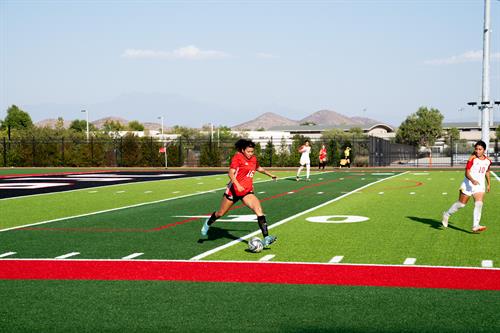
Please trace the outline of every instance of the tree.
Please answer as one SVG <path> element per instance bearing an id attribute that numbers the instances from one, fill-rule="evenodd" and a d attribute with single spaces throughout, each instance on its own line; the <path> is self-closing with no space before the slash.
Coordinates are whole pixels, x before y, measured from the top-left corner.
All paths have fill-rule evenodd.
<path id="1" fill-rule="evenodd" d="M 139 121 L 135 120 L 128 122 L 128 128 L 132 131 L 144 131 L 144 125 L 142 125 Z"/>
<path id="2" fill-rule="evenodd" d="M 87 128 L 87 124 L 86 120 L 82 120 L 76 119 L 71 122 L 69 129 L 74 131 L 77 132 L 86 132 Z M 91 123 L 89 123 L 89 131 L 94 131 L 96 130 L 95 126 Z"/>
<path id="3" fill-rule="evenodd" d="M 349 129 L 349 133 L 351 133 L 357 136 L 362 136 L 364 133 L 362 128 L 360 127 L 353 127 Z"/>
<path id="4" fill-rule="evenodd" d="M 425 147 L 429 149 L 442 134 L 442 124 L 443 116 L 438 109 L 429 109 L 426 107 L 420 107 L 417 112 L 410 115 L 402 123 L 398 129 L 396 135 L 396 142 Z"/>
<path id="5" fill-rule="evenodd" d="M 106 132 L 116 132 L 120 131 L 124 129 L 124 126 L 118 121 L 111 120 L 107 120 L 103 125 L 103 130 Z"/>
<path id="6" fill-rule="evenodd" d="M 21 109 L 15 105 L 13 105 L 7 109 L 7 115 L 2 123 L 2 129 L 8 128 L 15 129 L 27 129 L 32 127 L 33 123 L 31 118 L 29 114 Z"/>
<path id="7" fill-rule="evenodd" d="M 451 127 L 453 128 L 448 129 L 443 135 L 446 141 L 446 144 L 449 145 L 453 142 L 455 142 L 459 140 L 460 138 L 460 131 L 455 127 Z"/>

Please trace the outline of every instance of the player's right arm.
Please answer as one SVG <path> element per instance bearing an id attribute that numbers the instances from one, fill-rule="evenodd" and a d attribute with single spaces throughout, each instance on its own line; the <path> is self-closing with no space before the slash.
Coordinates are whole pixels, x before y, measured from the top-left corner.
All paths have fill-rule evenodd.
<path id="1" fill-rule="evenodd" d="M 238 192 L 243 192 L 245 189 L 238 181 L 236 177 L 236 169 L 230 168 L 229 171 L 228 175 L 231 181 L 234 185 Z"/>
<path id="2" fill-rule="evenodd" d="M 465 172 L 465 177 L 474 185 L 478 185 L 479 183 L 478 181 L 474 179 L 470 173 L 470 171 L 474 162 L 475 155 L 474 157 L 474 155 L 470 157 L 466 165 Z"/>

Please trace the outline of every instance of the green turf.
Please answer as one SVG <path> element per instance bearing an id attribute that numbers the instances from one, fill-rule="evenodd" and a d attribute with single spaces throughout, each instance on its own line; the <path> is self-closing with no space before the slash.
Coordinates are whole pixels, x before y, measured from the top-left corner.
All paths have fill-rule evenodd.
<path id="1" fill-rule="evenodd" d="M 500 318 L 497 313 L 500 306 L 500 293 L 491 291 L 474 291 L 427 289 L 409 289 L 366 287 L 349 287 L 306 285 L 296 285 L 133 281 L 0 281 L 0 332 L 166 332 L 170 331 L 183 332 L 498 332 L 500 328 Z"/>
<path id="2" fill-rule="evenodd" d="M 152 229 L 185 220 L 187 216 L 208 215 L 219 206 L 222 190 L 213 192 L 130 208 L 58 221 L 37 226 L 41 228 L 53 228 L 49 230 L 13 230 L 0 232 L 0 253 L 9 252 L 17 252 L 16 257 L 29 258 L 52 258 L 71 252 L 80 252 L 79 258 L 105 258 L 118 259 L 133 253 L 144 253 L 140 259 L 188 259 L 259 229 L 256 222 L 218 222 L 211 228 L 208 239 L 200 240 L 199 236 L 202 219 L 197 220 L 156 231 Z M 24 222 L 29 214 L 45 215 L 54 214 L 66 216 L 92 209 L 97 210 L 137 202 L 144 199 L 154 197 L 154 193 L 144 194 L 144 189 L 159 189 L 159 196 L 172 196 L 196 189 L 208 189 L 223 185 L 225 181 L 222 175 L 199 178 L 126 185 L 127 192 L 118 194 L 115 192 L 125 187 L 121 186 L 101 188 L 99 193 L 80 191 L 4 201 L 0 203 L 10 208 L 12 223 Z M 349 191 L 375 180 L 379 176 L 368 176 L 363 178 L 342 173 L 313 174 L 311 182 L 297 182 L 292 179 L 282 179 L 277 182 L 266 182 L 258 183 L 260 175 L 255 186 L 256 194 L 262 199 L 268 199 L 262 203 L 270 225 L 306 209 L 320 204 L 340 195 L 344 191 Z M 255 215 L 248 208 L 242 207 L 231 211 L 228 215 Z M 28 211 L 22 210 L 20 203 L 30 201 L 32 206 Z M 291 194 L 287 193 L 304 187 L 310 187 Z M 184 191 L 178 194 L 172 194 L 172 190 Z M 19 211 L 12 208 L 13 202 Z M 40 198 L 45 204 L 37 203 Z M 64 201 L 57 205 L 57 199 Z M 204 185 L 196 185 L 203 180 Z M 26 217 L 20 220 L 19 215 Z"/>
<path id="3" fill-rule="evenodd" d="M 424 173 L 412 172 L 381 182 L 350 196 L 292 220 L 271 231 L 279 237 L 278 242 L 258 255 L 243 251 L 247 245 L 241 243 L 207 257 L 206 259 L 223 260 L 257 260 L 266 255 L 275 255 L 273 261 L 327 262 L 335 256 L 344 256 L 342 263 L 403 264 L 406 258 L 417 258 L 416 264 L 425 265 L 468 266 L 479 267 L 482 260 L 492 260 L 497 266 L 500 261 L 499 245 L 500 241 L 500 204 L 500 182 L 492 181 L 492 192 L 486 195 L 482 219 L 482 223 L 490 228 L 482 234 L 471 234 L 473 202 L 452 217 L 449 228 L 445 230 L 441 227 L 441 214 L 458 198 L 458 187 L 463 177 L 463 171 L 438 171 Z M 309 216 L 356 215 L 370 217 L 366 222 L 345 224 L 313 223 L 306 221 Z M 406 187 L 415 185 L 417 181 L 424 184 L 416 187 Z"/>

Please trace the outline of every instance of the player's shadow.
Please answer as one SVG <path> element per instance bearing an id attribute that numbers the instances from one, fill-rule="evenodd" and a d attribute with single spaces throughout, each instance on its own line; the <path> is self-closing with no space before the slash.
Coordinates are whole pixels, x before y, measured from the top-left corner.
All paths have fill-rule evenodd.
<path id="1" fill-rule="evenodd" d="M 406 217 L 414 221 L 422 223 L 427 224 L 432 228 L 435 229 L 440 230 L 444 229 L 442 225 L 441 221 L 435 219 L 416 217 L 412 216 L 408 216 Z M 467 233 L 471 233 L 473 232 L 448 224 L 448 228 Z"/>
<path id="2" fill-rule="evenodd" d="M 206 238 L 200 238 L 197 243 L 203 243 L 206 241 L 211 241 L 223 238 L 234 240 L 236 240 L 240 238 L 231 234 L 229 231 L 232 231 L 232 229 L 223 229 L 213 226 L 211 226 L 209 230 Z"/>

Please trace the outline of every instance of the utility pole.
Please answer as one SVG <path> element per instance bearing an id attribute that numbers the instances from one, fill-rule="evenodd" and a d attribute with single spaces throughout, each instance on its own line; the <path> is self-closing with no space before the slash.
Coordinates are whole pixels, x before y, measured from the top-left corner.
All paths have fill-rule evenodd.
<path id="1" fill-rule="evenodd" d="M 80 111 L 86 113 L 86 137 L 88 143 L 89 141 L 89 115 L 87 110 L 82 110 Z"/>

